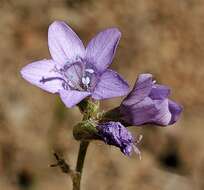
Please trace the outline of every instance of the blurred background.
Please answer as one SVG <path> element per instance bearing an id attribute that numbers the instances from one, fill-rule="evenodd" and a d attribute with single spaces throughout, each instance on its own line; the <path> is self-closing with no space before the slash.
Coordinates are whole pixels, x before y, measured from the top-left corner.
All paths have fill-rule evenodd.
<path id="1" fill-rule="evenodd" d="M 204 141 L 203 134 L 204 114 L 204 84 L 204 0 L 100 0 L 0 0 L 0 190 L 39 190 L 43 189 L 56 190 L 67 190 L 72 188 L 71 179 L 65 175 L 57 168 L 50 168 L 49 164 L 54 163 L 53 151 L 59 152 L 73 168 L 75 164 L 79 145 L 72 137 L 72 126 L 82 118 L 77 108 L 71 109 L 66 109 L 57 96 L 49 94 L 23 80 L 19 73 L 21 68 L 32 61 L 50 57 L 47 45 L 47 31 L 49 24 L 56 20 L 64 20 L 72 27 L 86 44 L 96 33 L 108 27 L 118 27 L 123 34 L 113 63 L 111 67 L 118 71 L 132 86 L 138 74 L 146 72 L 153 73 L 158 82 L 169 85 L 172 89 L 172 98 L 184 106 L 184 111 L 179 122 L 172 127 L 162 128 L 139 128 L 133 127 L 129 129 L 135 134 L 143 134 L 144 137 L 140 147 L 142 154 L 141 162 L 135 154 L 129 158 L 125 157 L 117 148 L 106 145 L 102 142 L 93 142 L 88 150 L 82 182 L 82 190 L 133 190 L 137 189 L 146 190 L 172 190 L 176 189 L 185 190 L 204 190 Z M 107 110 L 120 103 L 120 98 L 102 102 L 102 108 Z"/>

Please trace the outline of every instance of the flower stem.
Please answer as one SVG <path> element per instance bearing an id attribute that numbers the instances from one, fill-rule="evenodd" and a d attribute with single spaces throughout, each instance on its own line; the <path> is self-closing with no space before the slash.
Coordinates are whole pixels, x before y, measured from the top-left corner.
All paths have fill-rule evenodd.
<path id="1" fill-rule="evenodd" d="M 80 143 L 80 147 L 79 149 L 77 162 L 76 167 L 76 174 L 73 180 L 73 190 L 80 190 L 80 186 L 82 174 L 84 162 L 87 150 L 89 143 L 88 141 L 81 141 Z"/>

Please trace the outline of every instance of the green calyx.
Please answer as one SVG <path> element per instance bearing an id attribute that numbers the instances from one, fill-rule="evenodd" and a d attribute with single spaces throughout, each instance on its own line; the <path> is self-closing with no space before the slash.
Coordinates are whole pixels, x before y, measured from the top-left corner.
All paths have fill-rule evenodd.
<path id="1" fill-rule="evenodd" d="M 98 135 L 98 131 L 96 127 L 96 125 L 93 121 L 89 120 L 84 120 L 86 121 L 83 121 L 74 126 L 73 133 L 74 138 L 77 140 L 82 140 L 84 141 L 89 140 L 100 139 L 100 137 Z"/>
<path id="2" fill-rule="evenodd" d="M 93 101 L 90 99 L 86 99 L 82 101 L 78 104 L 78 106 L 80 110 L 83 115 L 83 120 L 86 120 L 92 118 L 92 119 L 97 117 L 97 114 L 99 110 L 99 101 Z"/>
<path id="3" fill-rule="evenodd" d="M 97 101 L 93 101 L 93 100 L 89 98 L 82 101 L 78 104 L 78 106 L 80 110 L 83 115 L 83 119 L 81 122 L 74 126 L 73 133 L 74 138 L 77 140 L 84 141 L 96 139 L 99 139 L 97 128 L 96 128 L 98 120 L 97 117 L 99 110 L 99 102 Z"/>
<path id="4" fill-rule="evenodd" d="M 96 139 L 100 139 L 100 137 L 98 134 L 97 125 L 101 123 L 112 121 L 119 121 L 120 116 L 120 112 L 119 108 L 115 108 L 106 112 L 99 112 L 99 103 L 98 101 L 94 101 L 90 98 L 86 98 L 88 99 L 85 99 L 78 104 L 78 106 L 80 110 L 83 115 L 83 119 L 81 122 L 74 126 L 73 133 L 74 138 L 77 140 L 83 141 L 87 141 Z"/>

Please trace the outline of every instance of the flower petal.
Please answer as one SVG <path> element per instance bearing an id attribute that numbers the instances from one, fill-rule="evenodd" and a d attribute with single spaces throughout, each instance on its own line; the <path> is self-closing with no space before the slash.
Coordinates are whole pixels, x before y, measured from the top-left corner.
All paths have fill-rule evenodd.
<path id="1" fill-rule="evenodd" d="M 59 91 L 60 95 L 60 96 L 63 102 L 66 106 L 70 108 L 74 106 L 84 99 L 85 98 L 91 94 L 89 92 L 85 92 L 74 90 L 61 90 Z"/>
<path id="2" fill-rule="evenodd" d="M 156 100 L 154 101 L 156 108 L 158 111 L 158 113 L 157 113 L 152 121 L 152 122 L 156 124 L 165 126 L 169 125 L 169 124 L 171 120 L 171 114 L 169 110 L 168 99 L 164 99 L 166 100 Z"/>
<path id="3" fill-rule="evenodd" d="M 110 28 L 103 31 L 98 34 L 91 40 L 87 46 L 86 51 L 86 59 L 96 67 L 98 71 L 102 73 L 104 70 L 108 68 L 108 67 L 111 63 L 113 58 L 118 44 L 120 39 L 121 35 L 120 31 L 116 28 Z"/>
<path id="4" fill-rule="evenodd" d="M 124 100 L 123 99 L 122 105 L 129 106 L 133 104 L 135 104 L 139 102 L 145 98 L 149 95 L 152 89 L 153 84 L 152 79 L 152 75 L 150 74 L 140 74 L 132 90 Z"/>
<path id="5" fill-rule="evenodd" d="M 171 114 L 168 107 L 168 99 L 162 100 L 152 100 L 148 97 L 143 100 L 144 101 L 139 102 L 136 104 L 129 107 L 122 106 L 121 109 L 121 113 L 124 115 L 123 120 L 131 125 L 136 125 L 136 126 L 149 123 L 153 123 L 158 125 L 162 125 L 164 126 L 168 125 L 171 119 Z"/>
<path id="6" fill-rule="evenodd" d="M 145 98 L 145 99 L 139 102 L 137 102 L 134 104 L 128 106 L 122 104 L 120 108 L 120 111 L 123 116 L 122 120 L 123 120 L 130 125 L 137 125 L 135 126 L 141 125 L 147 123 L 149 123 L 154 118 L 156 113 L 158 112 L 156 108 L 152 99 L 148 97 Z"/>
<path id="7" fill-rule="evenodd" d="M 53 60 L 40 60 L 27 65 L 21 70 L 21 74 L 23 78 L 32 84 L 33 84 L 49 92 L 54 93 L 58 92 L 62 87 L 62 80 L 59 78 L 61 77 L 58 73 L 54 71 L 56 64 Z M 42 81 L 43 77 L 45 79 L 47 78 L 52 79 L 45 82 Z"/>
<path id="8" fill-rule="evenodd" d="M 171 113 L 171 120 L 169 124 L 174 124 L 179 118 L 183 109 L 182 106 L 179 105 L 173 101 L 169 100 L 169 109 Z"/>
<path id="9" fill-rule="evenodd" d="M 120 75 L 113 71 L 109 69 L 101 75 L 100 80 L 97 85 L 92 95 L 93 98 L 97 100 L 111 98 L 116 97 L 123 96 L 127 94 L 129 90 L 129 87 L 126 81 L 123 80 L 120 76 Z"/>
<path id="10" fill-rule="evenodd" d="M 64 64 L 64 63 L 76 61 L 76 59 L 80 57 L 83 58 L 85 53 L 85 49 L 82 42 L 76 34 L 65 22 L 61 21 L 55 21 L 49 26 L 48 35 L 48 42 L 50 53 L 53 59 L 59 63 Z"/>
<path id="11" fill-rule="evenodd" d="M 166 98 L 170 95 L 170 88 L 164 85 L 160 85 L 157 84 L 153 85 L 151 92 L 149 96 L 150 97 L 154 100 L 162 100 Z"/>

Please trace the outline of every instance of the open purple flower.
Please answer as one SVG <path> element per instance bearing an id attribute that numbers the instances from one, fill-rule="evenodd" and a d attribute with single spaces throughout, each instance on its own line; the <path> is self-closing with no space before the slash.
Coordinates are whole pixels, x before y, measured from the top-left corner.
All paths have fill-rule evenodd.
<path id="1" fill-rule="evenodd" d="M 115 53 L 121 34 L 116 28 L 107 29 L 101 32 L 89 42 L 85 50 L 83 43 L 70 27 L 61 21 L 56 21 L 50 25 L 48 32 L 48 43 L 50 52 L 52 59 L 46 60 L 46 59 L 34 62 L 24 67 L 21 71 L 23 78 L 46 91 L 53 93 L 59 93 L 60 97 L 67 107 L 72 107 L 77 104 L 86 97 L 90 96 L 94 99 L 98 100 L 103 99 L 126 95 L 128 92 L 128 84 L 115 72 L 109 69 L 107 69 L 111 63 Z"/>
<path id="2" fill-rule="evenodd" d="M 180 115 L 182 111 L 182 107 L 173 101 L 168 99 L 170 93 L 170 89 L 166 86 L 157 84 L 152 78 L 152 74 L 140 74 L 132 90 L 128 95 L 123 101 L 119 109 L 122 116 L 122 120 L 131 125 L 140 125 L 149 123 L 153 123 L 159 125 L 164 125 L 162 126 L 170 125 L 174 123 L 178 120 Z"/>
<path id="3" fill-rule="evenodd" d="M 140 156 L 140 152 L 138 148 L 136 146 L 140 141 L 142 136 L 140 136 L 138 140 L 135 140 L 130 132 L 119 122 L 106 122 L 108 123 L 104 123 L 97 126 L 98 132 L 98 134 L 106 144 L 113 145 L 119 147 L 120 149 L 125 155 L 130 156 L 133 150 Z"/>

